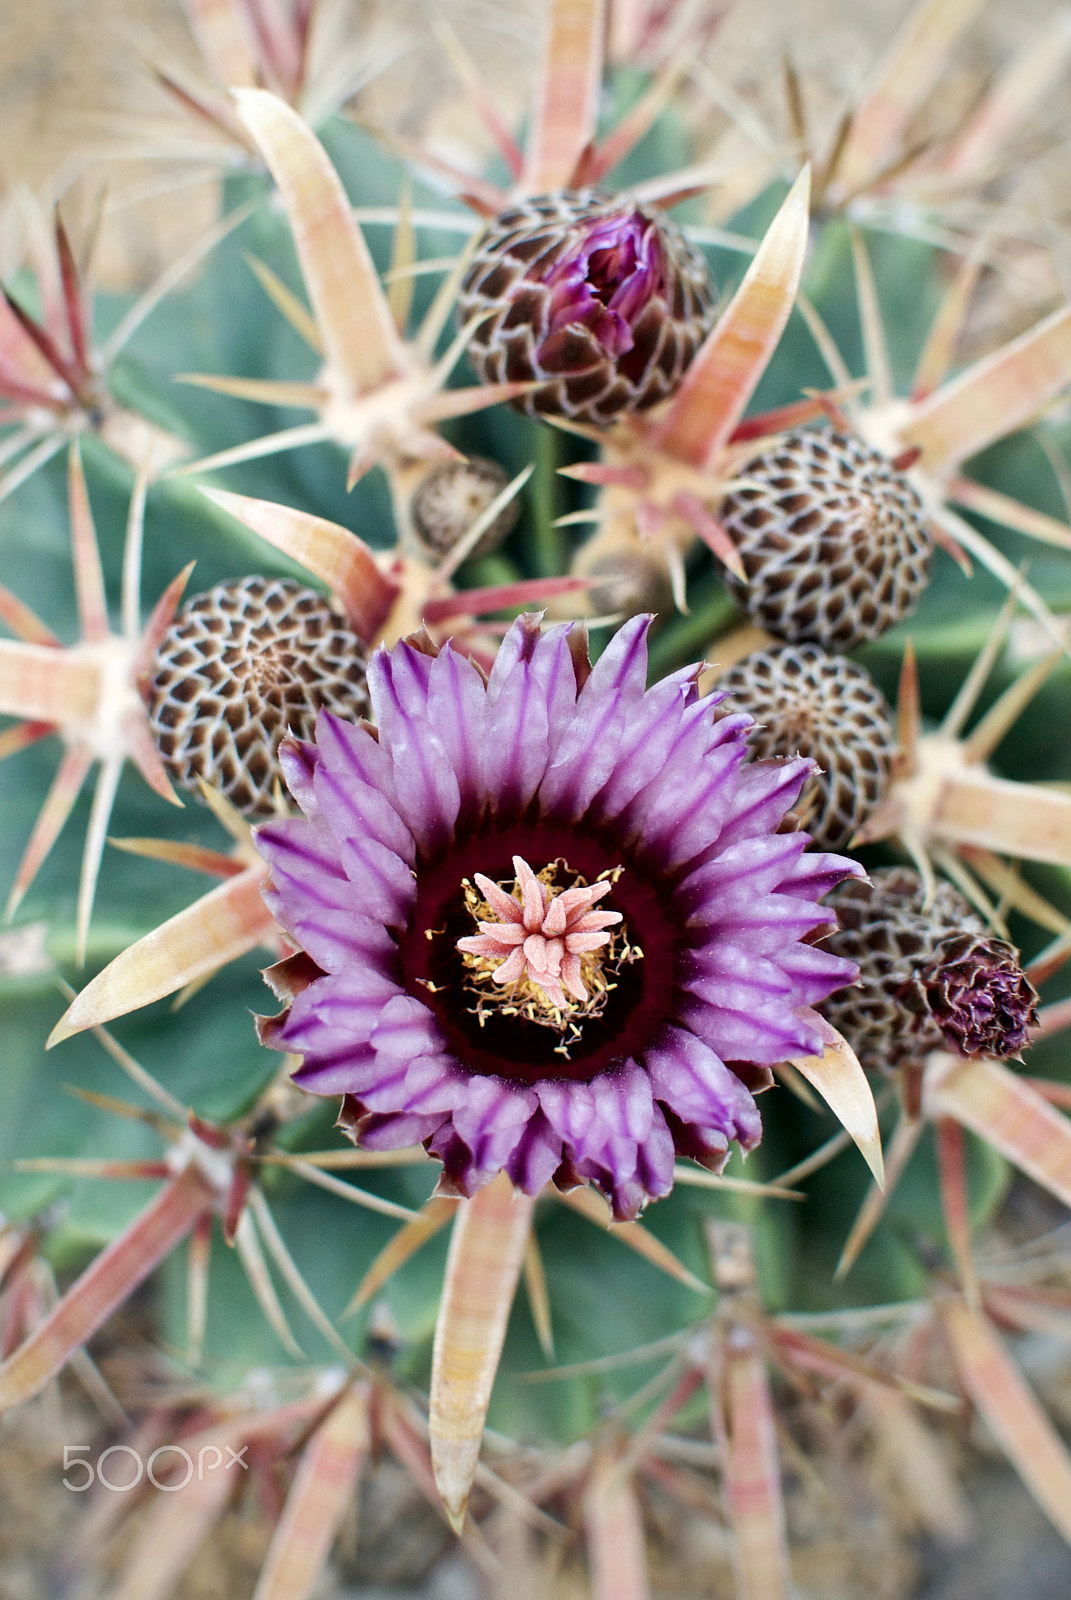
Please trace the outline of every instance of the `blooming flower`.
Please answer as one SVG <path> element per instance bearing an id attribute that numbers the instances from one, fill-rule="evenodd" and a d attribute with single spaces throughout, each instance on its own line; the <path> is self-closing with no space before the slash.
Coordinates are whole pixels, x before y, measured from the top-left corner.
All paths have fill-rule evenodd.
<path id="1" fill-rule="evenodd" d="M 749 1150 L 762 1131 L 753 1092 L 771 1083 L 770 1066 L 790 1055 L 821 1052 L 821 1036 L 804 1009 L 855 977 L 855 965 L 802 941 L 831 918 L 818 899 L 857 867 L 839 856 L 805 853 L 806 834 L 776 831 L 812 769 L 809 760 L 746 761 L 747 715 L 714 714 L 718 696 L 700 698 L 694 668 L 647 687 L 646 618 L 629 621 L 592 668 L 576 631 L 527 616 L 511 626 L 488 679 L 450 645 L 431 655 L 421 637 L 375 653 L 366 673 L 377 733 L 322 712 L 315 745 L 288 742 L 281 752 L 288 785 L 306 817 L 268 822 L 256 836 L 271 869 L 270 908 L 304 954 L 285 962 L 274 981 L 291 1005 L 262 1029 L 265 1042 L 304 1056 L 295 1080 L 314 1093 L 345 1096 L 342 1123 L 368 1148 L 389 1148 L 420 1141 L 444 1163 L 444 1188 L 469 1196 L 502 1170 L 526 1193 L 590 1180 L 606 1193 L 619 1219 L 671 1189 L 676 1153 L 719 1171 L 733 1141 Z"/>

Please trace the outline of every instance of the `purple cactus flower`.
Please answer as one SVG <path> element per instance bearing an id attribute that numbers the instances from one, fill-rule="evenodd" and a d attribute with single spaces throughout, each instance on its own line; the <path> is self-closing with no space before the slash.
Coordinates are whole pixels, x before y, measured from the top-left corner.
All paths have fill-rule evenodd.
<path id="1" fill-rule="evenodd" d="M 322 712 L 314 746 L 290 741 L 281 752 L 288 783 L 305 816 L 261 826 L 257 845 L 272 867 L 268 905 L 303 952 L 275 970 L 274 986 L 291 1004 L 262 1030 L 265 1042 L 304 1057 L 295 1081 L 314 1093 L 345 1096 L 341 1121 L 364 1146 L 381 1150 L 420 1142 L 444 1163 L 443 1189 L 469 1196 L 503 1169 L 524 1192 L 594 1182 L 623 1220 L 671 1189 L 676 1155 L 720 1171 L 733 1141 L 749 1150 L 762 1132 L 753 1093 L 771 1083 L 771 1066 L 787 1056 L 820 1051 L 821 1039 L 806 1009 L 855 977 L 856 966 L 805 941 L 832 918 L 819 899 L 858 867 L 839 856 L 806 853 L 807 835 L 776 831 L 812 769 L 809 760 L 747 761 L 748 716 L 714 712 L 721 696 L 700 697 L 694 668 L 647 687 L 646 618 L 629 621 L 592 668 L 579 630 L 522 617 L 510 628 L 488 679 L 451 645 L 434 654 L 418 638 L 376 653 L 367 669 L 375 732 Z"/>

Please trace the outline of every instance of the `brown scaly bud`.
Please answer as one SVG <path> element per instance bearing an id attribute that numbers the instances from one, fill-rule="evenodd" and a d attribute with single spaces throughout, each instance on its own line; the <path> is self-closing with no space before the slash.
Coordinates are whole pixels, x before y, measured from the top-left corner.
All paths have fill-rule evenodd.
<path id="1" fill-rule="evenodd" d="M 960 932 L 941 942 L 932 961 L 920 971 L 917 981 L 923 991 L 928 1012 L 941 1031 L 949 1047 L 964 1055 L 985 1055 L 1003 1058 L 1018 1055 L 1028 1040 L 1030 1028 L 1037 1023 L 1037 993 L 1019 966 L 1018 953 L 1008 942 L 995 938 Z"/>
<path id="2" fill-rule="evenodd" d="M 727 709 L 748 711 L 757 721 L 749 737 L 749 748 L 757 758 L 809 756 L 820 766 L 797 807 L 815 844 L 834 851 L 845 846 L 887 794 L 896 742 L 892 714 L 881 692 L 864 668 L 840 656 L 829 655 L 816 645 L 808 643 L 752 652 L 720 676 L 718 687 L 727 691 Z"/>
<path id="3" fill-rule="evenodd" d="M 898 867 L 875 870 L 869 883 L 853 881 L 841 885 L 825 901 L 837 913 L 838 929 L 823 942 L 830 952 L 859 963 L 858 985 L 840 990 L 821 1005 L 822 1014 L 849 1040 L 867 1071 L 888 1071 L 923 1057 L 931 1050 L 946 1048 L 959 1053 L 1007 1057 L 1019 1053 L 1036 1018 L 1036 994 L 1020 968 L 1015 948 L 989 934 L 982 920 L 958 889 L 940 880 L 927 907 L 924 882 L 914 868 Z"/>
<path id="4" fill-rule="evenodd" d="M 785 435 L 738 471 L 747 484 L 730 492 L 722 503 L 718 519 L 736 546 L 748 578 L 744 584 L 727 571 L 725 583 L 757 623 L 781 640 L 814 640 L 829 650 L 848 651 L 882 634 L 913 611 L 927 582 L 931 541 L 923 520 L 923 503 L 911 484 L 889 459 L 857 437 L 839 432 L 802 431 Z"/>
<path id="5" fill-rule="evenodd" d="M 282 782 L 277 749 L 286 733 L 311 740 L 322 707 L 353 721 L 368 711 L 364 645 L 322 595 L 286 579 L 255 576 L 222 584 L 187 601 L 157 650 L 147 694 L 152 728 L 160 753 L 176 783 L 195 790 L 200 779 L 223 793 L 239 811 L 251 816 L 272 816 L 277 782 Z"/>
<path id="6" fill-rule="evenodd" d="M 413 529 L 421 548 L 433 557 L 441 557 L 453 549 L 510 481 L 501 466 L 493 460 L 481 456 L 437 464 L 423 477 L 413 496 L 410 509 Z M 478 557 L 497 550 L 516 525 L 522 507 L 515 497 L 498 513 L 469 553 L 470 557 Z"/>
<path id="7" fill-rule="evenodd" d="M 601 427 L 623 412 L 645 410 L 672 395 L 711 325 L 712 299 L 704 261 L 673 222 L 657 210 L 591 187 L 578 190 L 561 190 L 513 204 L 490 222 L 463 280 L 457 301 L 460 325 L 478 319 L 468 347 L 469 360 L 482 382 L 535 381 L 541 386 L 512 403 L 532 416 L 551 415 Z"/>

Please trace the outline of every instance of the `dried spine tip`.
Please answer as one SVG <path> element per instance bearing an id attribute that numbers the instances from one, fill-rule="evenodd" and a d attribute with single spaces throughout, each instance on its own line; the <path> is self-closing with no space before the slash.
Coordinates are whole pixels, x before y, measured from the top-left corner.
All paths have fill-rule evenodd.
<path id="1" fill-rule="evenodd" d="M 824 1016 L 847 1037 L 867 1070 L 888 1070 L 921 1058 L 932 1049 L 949 1048 L 961 1054 L 1007 1057 L 1020 1052 L 1036 1019 L 1036 993 L 1019 966 L 1018 954 L 1010 944 L 992 936 L 964 896 L 949 883 L 939 882 L 928 907 L 922 878 L 914 869 L 901 867 L 876 870 L 870 883 L 852 882 L 837 888 L 826 902 L 837 913 L 839 927 L 824 943 L 831 952 L 859 962 L 859 985 L 840 990 L 819 1006 Z"/>
<path id="2" fill-rule="evenodd" d="M 154 738 L 174 780 L 185 788 L 196 790 L 199 778 L 222 792 L 241 812 L 259 817 L 274 814 L 276 784 L 282 782 L 277 747 L 288 732 L 305 739 L 313 737 L 318 712 L 324 707 L 352 721 L 367 714 L 364 645 L 322 595 L 290 580 L 255 576 L 222 584 L 188 600 L 161 642 L 146 693 Z"/>
<path id="3" fill-rule="evenodd" d="M 864 668 L 840 656 L 829 655 L 816 645 L 808 643 L 754 652 L 735 664 L 718 680 L 730 711 L 745 710 L 757 720 L 748 745 L 757 758 L 810 756 L 822 769 L 812 779 L 797 808 L 813 841 L 824 849 L 844 848 L 886 795 L 897 741 L 892 714 L 881 692 Z"/>
<path id="4" fill-rule="evenodd" d="M 471 458 L 437 464 L 422 479 L 412 498 L 411 513 L 414 531 L 423 547 L 432 554 L 443 555 L 453 549 L 508 483 L 508 476 L 496 461 L 482 457 Z M 516 525 L 520 515 L 521 504 L 515 497 L 499 513 L 483 533 L 469 554 L 474 557 L 491 553 L 501 545 Z"/>
<path id="5" fill-rule="evenodd" d="M 705 264 L 674 223 L 657 210 L 591 187 L 576 191 L 562 190 L 514 204 L 490 222 L 463 280 L 457 304 L 462 327 L 477 319 L 468 349 L 470 361 L 482 382 L 535 381 L 541 386 L 514 404 L 532 416 L 556 415 L 600 427 L 624 412 L 646 409 L 673 394 L 709 328 L 713 309 Z"/>
<path id="6" fill-rule="evenodd" d="M 785 436 L 739 470 L 747 484 L 730 492 L 722 503 L 718 517 L 738 549 L 748 578 L 746 584 L 726 573 L 726 584 L 753 619 L 775 636 L 790 641 L 813 640 L 832 650 L 849 650 L 882 634 L 913 611 L 927 582 L 931 543 L 919 494 L 889 459 L 853 435 L 803 431 Z"/>

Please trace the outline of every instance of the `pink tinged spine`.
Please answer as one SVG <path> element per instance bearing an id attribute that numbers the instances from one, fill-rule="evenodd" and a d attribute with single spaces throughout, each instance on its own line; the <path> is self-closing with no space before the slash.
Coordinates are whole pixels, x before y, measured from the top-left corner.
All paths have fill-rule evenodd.
<path id="1" fill-rule="evenodd" d="M 231 878 L 125 950 L 100 972 L 78 995 L 50 1036 L 50 1045 L 150 1003 L 210 975 L 220 967 L 277 936 L 277 928 L 261 897 L 268 875 L 267 864 L 259 862 Z"/>
<path id="2" fill-rule="evenodd" d="M 423 609 L 424 619 L 432 626 L 452 617 L 464 615 L 482 615 L 516 605 L 528 605 L 566 594 L 576 593 L 590 588 L 592 579 L 578 576 L 564 576 L 519 580 L 507 584 L 459 591 L 427 602 Z"/>
<path id="3" fill-rule="evenodd" d="M 219 490 L 202 488 L 202 494 L 275 548 L 295 560 L 323 582 L 338 599 L 360 639 L 369 643 L 381 630 L 400 589 L 382 573 L 371 550 L 359 537 L 333 522 L 274 503 Z"/>
<path id="4" fill-rule="evenodd" d="M 488 1186 L 460 1204 L 452 1233 L 434 1341 L 429 1422 L 432 1463 L 436 1482 L 452 1526 L 460 1534 L 477 1465 L 487 1409 L 530 1232 L 535 1200 L 517 1192 L 502 1172 Z"/>
<path id="5" fill-rule="evenodd" d="M 80 448 L 76 440 L 70 448 L 68 479 L 73 563 L 82 636 L 87 643 L 98 643 L 108 637 L 109 631 L 103 578 L 98 543 L 94 526 L 82 464 Z"/>
<path id="6" fill-rule="evenodd" d="M 970 178 L 989 174 L 999 149 L 1048 92 L 1066 69 L 1071 51 L 1071 18 L 1066 10 L 1060 10 L 1054 17 L 1049 27 L 1031 40 L 999 75 L 940 160 L 942 176 Z"/>
<path id="7" fill-rule="evenodd" d="M 346 1391 L 306 1445 L 282 1515 L 276 1527 L 254 1595 L 254 1600 L 308 1600 L 327 1561 L 333 1541 L 354 1494 L 370 1445 L 368 1391 L 363 1385 Z"/>
<path id="8" fill-rule="evenodd" d="M 89 375 L 89 346 L 88 307 L 80 286 L 79 275 L 67 233 L 57 210 L 55 221 L 56 252 L 60 275 L 65 323 L 75 364 L 83 374 Z"/>
<path id="9" fill-rule="evenodd" d="M 67 820 L 93 763 L 93 757 L 83 745 L 73 745 L 65 751 L 44 803 L 39 813 L 15 877 L 6 907 L 8 918 L 14 914 Z"/>
<path id="10" fill-rule="evenodd" d="M 929 824 L 933 835 L 958 843 L 1064 866 L 1071 866 L 1071 797 L 1063 792 L 994 777 L 981 770 L 950 773 L 944 780 Z"/>
<path id="11" fill-rule="evenodd" d="M 933 472 L 947 472 L 988 445 L 1027 423 L 1071 382 L 1071 307 L 1063 307 L 1023 335 L 972 366 L 913 407 L 909 420 L 899 429 L 903 444 L 921 447 L 924 466 Z"/>
<path id="12" fill-rule="evenodd" d="M 1004 1348 L 986 1316 L 959 1298 L 949 1300 L 942 1306 L 942 1316 L 961 1381 L 974 1404 L 1032 1494 L 1066 1540 L 1071 1541 L 1071 1457 L 1029 1386 Z"/>
<path id="13" fill-rule="evenodd" d="M 856 109 L 837 167 L 838 185 L 850 193 L 866 182 L 897 153 L 898 144 L 911 118 L 941 76 L 949 52 L 979 6 L 981 0 L 924 0 L 912 11 L 877 72 L 875 84 Z"/>
<path id="14" fill-rule="evenodd" d="M 924 1086 L 924 1110 L 931 1119 L 949 1115 L 986 1141 L 1022 1171 L 1067 1205 L 1071 1205 L 1071 1122 L 1022 1079 L 994 1060 L 943 1055 L 933 1059 Z"/>
<path id="15" fill-rule="evenodd" d="M 20 640 L 38 645 L 60 647 L 60 642 L 57 637 L 28 606 L 4 586 L 0 585 L 0 622 Z"/>
<path id="16" fill-rule="evenodd" d="M 13 310 L 7 300 L 0 296 L 0 369 L 20 380 L 31 396 L 43 398 L 46 404 L 54 395 L 56 374 L 36 344 L 27 334 L 24 324 Z M 0 391 L 7 388 L 7 383 L 0 377 Z"/>
<path id="17" fill-rule="evenodd" d="M 654 438 L 659 449 L 699 469 L 712 468 L 739 422 L 781 336 L 796 297 L 807 245 L 810 189 L 810 167 L 804 167 L 767 232 L 737 292 L 694 359 Z"/>
<path id="18" fill-rule="evenodd" d="M 725 1336 L 722 1379 L 726 1433 L 725 1490 L 733 1531 L 738 1600 L 788 1600 L 790 1583 L 786 1525 L 780 1478 L 773 1402 L 764 1365 L 749 1333 L 739 1327 L 730 1327 Z"/>
<path id="19" fill-rule="evenodd" d="M 819 1031 L 824 1046 L 822 1055 L 791 1057 L 792 1064 L 824 1099 L 855 1143 L 866 1161 L 879 1188 L 884 1188 L 884 1166 L 876 1106 L 869 1083 L 854 1051 L 846 1039 L 818 1013 L 801 1007 L 798 1014 Z"/>
<path id="20" fill-rule="evenodd" d="M 364 238 L 354 219 L 350 202 L 324 148 L 295 111 L 269 92 L 257 89 L 235 90 L 238 116 L 251 134 L 278 185 L 289 218 L 301 267 L 329 365 L 341 376 L 353 397 L 377 389 L 404 370 L 405 354 Z"/>
<path id="21" fill-rule="evenodd" d="M 251 88 L 256 81 L 245 32 L 242 27 L 234 0 L 185 0 L 185 8 L 202 53 L 218 83 Z"/>
<path id="22" fill-rule="evenodd" d="M 100 668 L 96 662 L 86 659 L 77 648 L 61 651 L 49 646 L 16 641 L 0 640 L 0 713 L 45 721 L 59 728 L 72 727 L 92 721 L 97 713 L 102 690 Z"/>
<path id="23" fill-rule="evenodd" d="M 34 1397 L 86 1341 L 214 1204 L 214 1190 L 196 1167 L 190 1166 L 172 1180 L 113 1244 L 107 1246 L 27 1340 L 0 1367 L 0 1411 Z"/>
<path id="24" fill-rule="evenodd" d="M 205 1471 L 195 1471 L 184 1488 L 159 1491 L 140 1523 L 138 1533 L 109 1600 L 170 1600 L 180 1581 L 236 1493 L 237 1481 L 246 1479 L 244 1450 L 259 1442 L 274 1454 L 286 1450 L 288 1433 L 308 1425 L 323 1408 L 323 1400 L 316 1394 L 289 1405 L 238 1417 L 183 1438 L 183 1447 L 196 1464 L 204 1463 Z M 157 1462 L 156 1471 L 159 1477 L 173 1464 L 179 1483 L 186 1470 L 182 1458 L 166 1454 Z M 243 1464 L 238 1467 L 225 1452 L 232 1452 Z"/>
<path id="25" fill-rule="evenodd" d="M 597 1460 L 583 1500 L 583 1514 L 587 1548 L 591 1567 L 594 1600 L 650 1600 L 644 1533 L 638 1496 L 623 1466 L 612 1455 Z"/>
<path id="26" fill-rule="evenodd" d="M 525 193 L 538 194 L 573 185 L 581 158 L 595 136 L 602 68 L 605 0 L 550 0 L 545 46 L 521 186 Z"/>

